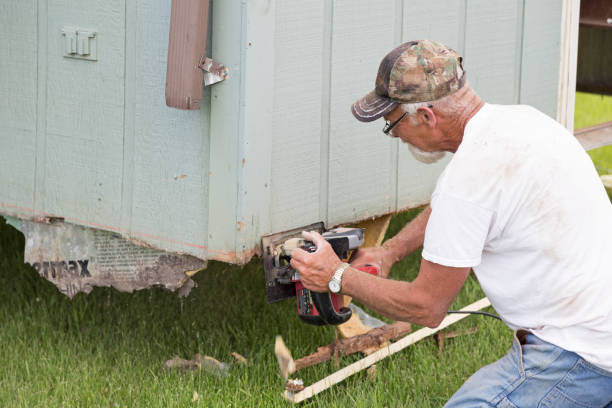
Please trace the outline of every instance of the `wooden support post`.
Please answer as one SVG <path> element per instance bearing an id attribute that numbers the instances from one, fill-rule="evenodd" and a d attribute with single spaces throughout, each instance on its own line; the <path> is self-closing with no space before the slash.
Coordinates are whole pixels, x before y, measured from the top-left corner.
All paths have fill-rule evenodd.
<path id="1" fill-rule="evenodd" d="M 364 234 L 364 243 L 361 247 L 373 247 L 381 245 L 390 222 L 392 214 L 388 214 L 377 218 L 366 220 L 354 225 L 354 227 L 365 229 Z M 365 326 L 357 314 L 353 313 L 350 319 L 346 322 L 338 326 L 338 330 L 343 337 L 346 338 L 364 334 L 372 328 Z M 344 303 L 347 308 L 352 299 L 348 296 L 344 296 Z M 369 354 L 379 349 L 375 347 L 364 350 L 364 353 Z"/>

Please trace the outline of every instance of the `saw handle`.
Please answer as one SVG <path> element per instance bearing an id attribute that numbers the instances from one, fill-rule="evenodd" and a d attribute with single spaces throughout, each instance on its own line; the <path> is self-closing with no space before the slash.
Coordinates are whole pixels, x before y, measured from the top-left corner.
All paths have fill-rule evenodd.
<path id="1" fill-rule="evenodd" d="M 343 302 L 343 296 L 339 294 L 324 293 L 311 291 L 312 300 L 320 316 L 326 324 L 337 325 L 344 323 L 350 319 L 352 315 L 352 311 L 350 308 L 342 306 L 338 308 L 338 304 L 334 305 L 334 299 Z M 379 269 L 373 265 L 367 264 L 355 269 L 377 276 L 379 273 Z"/>
<path id="2" fill-rule="evenodd" d="M 301 319 L 309 324 L 320 325 L 326 324 L 337 325 L 344 323 L 350 319 L 352 315 L 352 310 L 343 304 L 343 296 L 339 294 L 309 291 L 316 312 L 312 313 L 299 313 L 302 309 L 307 310 L 305 306 L 300 307 L 300 299 L 307 299 L 306 293 L 298 293 L 298 313 Z M 352 254 L 353 250 L 357 249 L 363 241 L 363 230 L 359 229 L 351 229 L 325 233 L 324 237 L 331 246 L 336 255 L 341 259 L 348 261 Z M 378 275 L 378 269 L 374 266 L 370 265 L 366 265 L 357 269 L 371 274 Z M 307 241 L 300 248 L 311 253 L 317 250 L 316 246 L 313 242 Z M 308 291 L 308 289 L 303 288 L 300 282 L 300 290 Z"/>
<path id="3" fill-rule="evenodd" d="M 339 325 L 349 320 L 353 312 L 348 308 L 342 306 L 336 309 L 332 300 L 332 294 L 325 292 L 318 292 L 310 291 L 310 296 L 318 314 L 318 316 L 308 316 L 308 321 L 304 320 L 308 323 L 318 325 L 328 324 L 333 325 Z M 337 240 L 330 243 L 336 254 L 340 252 L 348 250 L 348 240 Z M 302 249 L 311 253 L 316 251 L 316 247 L 313 242 L 307 241 L 306 245 L 302 246 Z M 343 300 L 341 294 L 336 296 L 341 300 Z M 346 246 L 346 248 L 338 248 L 338 247 Z"/>
<path id="4" fill-rule="evenodd" d="M 329 293 L 324 293 L 311 291 L 312 300 L 320 316 L 327 324 L 334 325 L 339 325 L 349 320 L 352 314 L 351 309 L 343 306 L 337 310 L 334 307 L 332 300 L 332 295 Z"/>

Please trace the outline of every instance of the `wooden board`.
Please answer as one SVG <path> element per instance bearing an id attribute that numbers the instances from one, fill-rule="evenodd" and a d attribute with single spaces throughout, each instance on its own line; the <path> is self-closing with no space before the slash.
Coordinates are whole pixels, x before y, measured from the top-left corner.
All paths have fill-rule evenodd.
<path id="1" fill-rule="evenodd" d="M 590 150 L 612 144 L 612 121 L 581 129 L 575 132 L 575 135 L 585 150 Z"/>
<path id="2" fill-rule="evenodd" d="M 377 247 L 381 245 L 392 216 L 389 214 L 377 218 L 364 221 L 357 223 L 354 227 L 365 229 L 364 234 L 364 242 L 362 248 Z M 353 313 L 350 319 L 337 327 L 341 335 L 346 338 L 366 333 L 370 328 L 365 325 L 357 314 Z M 352 299 L 350 296 L 343 296 L 344 306 L 348 307 Z M 365 351 L 367 355 L 376 350 L 372 348 Z"/>

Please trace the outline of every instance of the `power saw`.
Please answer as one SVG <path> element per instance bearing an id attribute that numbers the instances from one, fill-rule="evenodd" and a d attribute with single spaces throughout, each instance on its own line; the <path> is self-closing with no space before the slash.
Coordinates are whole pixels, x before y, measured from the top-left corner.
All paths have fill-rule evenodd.
<path id="1" fill-rule="evenodd" d="M 290 266 L 291 254 L 295 249 L 300 248 L 308 252 L 313 252 L 317 249 L 313 243 L 302 238 L 300 233 L 304 230 L 317 231 L 327 240 L 338 257 L 344 262 L 349 262 L 353 254 L 363 243 L 363 229 L 357 228 L 339 228 L 325 231 L 322 222 L 302 228 L 273 235 L 262 238 L 262 246 L 264 253 L 264 268 L 266 276 L 266 291 L 268 303 L 273 303 L 288 298 L 296 297 L 298 315 L 302 321 L 315 325 L 337 325 L 345 322 L 351 318 L 352 310 L 344 306 L 342 294 L 315 292 L 305 288 L 300 279 L 299 272 Z M 378 276 L 378 269 L 374 266 L 366 265 L 358 269 Z"/>

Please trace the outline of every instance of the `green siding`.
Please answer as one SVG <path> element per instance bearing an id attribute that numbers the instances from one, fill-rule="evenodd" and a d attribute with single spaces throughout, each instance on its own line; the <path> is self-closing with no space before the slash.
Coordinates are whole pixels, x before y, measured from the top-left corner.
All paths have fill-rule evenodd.
<path id="1" fill-rule="evenodd" d="M 364 0 L 326 0 L 214 1 L 210 18 L 208 55 L 229 68 L 230 79 L 206 89 L 200 111 L 181 111 L 165 106 L 164 91 L 171 0 L 158 2 L 117 0 L 44 0 L 32 1 L 0 0 L 0 213 L 26 218 L 38 215 L 58 215 L 70 222 L 119 232 L 137 242 L 174 252 L 238 263 L 246 262 L 264 235 L 324 220 L 328 226 L 362 219 L 426 203 L 445 161 L 428 167 L 415 161 L 404 146 L 381 135 L 382 121 L 366 124 L 355 121 L 350 112 L 350 103 L 372 89 L 380 59 L 397 44 L 413 39 L 431 38 L 445 43 L 463 53 L 469 81 L 484 99 L 493 103 L 530 103 L 552 116 L 556 113 L 562 0 L 387 0 L 375 3 Z M 98 30 L 98 62 L 63 58 L 61 28 L 67 24 Z"/>
<path id="2" fill-rule="evenodd" d="M 195 112 L 185 112 L 165 107 L 164 93 L 170 8 L 170 2 L 73 0 L 28 2 L 2 0 L 0 17 L 1 43 L 0 108 L 0 192 L 1 212 L 27 218 L 35 216 L 60 216 L 73 223 L 120 232 L 127 237 L 167 250 L 207 257 L 208 183 L 210 104 Z M 98 33 L 98 60 L 94 62 L 64 58 L 61 28 L 68 25 L 95 29 Z M 204 97 L 211 98 L 208 89 Z"/>
<path id="3" fill-rule="evenodd" d="M 36 155 L 37 65 L 37 8 L 36 1 L 19 1 L 0 1 L 0 64 L 0 212 L 7 214 L 17 214 L 22 212 L 18 207 L 34 209 L 34 199 Z"/>
<path id="4" fill-rule="evenodd" d="M 134 233 L 135 238 L 143 239 L 161 249 L 184 252 L 202 257 L 207 257 L 208 198 L 210 143 L 209 133 L 210 119 L 210 102 L 205 102 L 199 111 L 184 111 L 167 107 L 165 103 L 165 80 L 170 12 L 170 1 L 156 2 L 141 0 L 127 2 L 128 24 L 126 72 L 126 127 L 124 147 L 123 198 L 123 228 Z M 203 96 L 204 101 L 210 101 L 210 89 L 206 89 Z M 151 237 L 139 237 L 141 233 Z"/>

